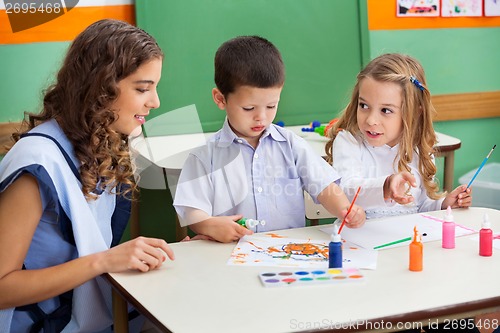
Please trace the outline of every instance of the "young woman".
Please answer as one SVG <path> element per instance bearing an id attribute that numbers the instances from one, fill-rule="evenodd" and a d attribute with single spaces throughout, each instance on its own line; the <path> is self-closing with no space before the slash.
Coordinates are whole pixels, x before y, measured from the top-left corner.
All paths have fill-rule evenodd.
<path id="1" fill-rule="evenodd" d="M 133 171 L 127 148 L 127 138 L 134 131 L 137 135 L 149 111 L 159 107 L 157 88 L 161 75 L 163 53 L 153 38 L 142 30 L 124 22 L 113 20 L 102 20 L 91 25 L 78 36 L 71 45 L 55 82 L 45 94 L 41 113 L 28 115 L 29 132 L 22 135 L 0 164 L 0 296 L 0 327 L 10 332 L 42 331 L 46 332 L 108 332 L 112 323 L 110 287 L 100 276 L 104 273 L 131 270 L 147 271 L 158 268 L 167 257 L 174 259 L 173 253 L 164 240 L 141 237 L 118 245 L 129 216 L 129 202 L 126 197 L 134 190 Z"/>

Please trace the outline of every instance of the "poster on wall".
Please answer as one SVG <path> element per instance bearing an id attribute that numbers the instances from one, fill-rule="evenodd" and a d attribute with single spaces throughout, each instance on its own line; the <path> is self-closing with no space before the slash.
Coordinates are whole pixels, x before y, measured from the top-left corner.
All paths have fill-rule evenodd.
<path id="1" fill-rule="evenodd" d="M 484 7 L 485 16 L 500 16 L 500 0 L 485 0 L 484 4 L 485 8 Z"/>
<path id="2" fill-rule="evenodd" d="M 419 16 L 417 17 L 439 16 L 440 8 L 440 0 L 397 0 L 397 17 L 411 17 Z"/>
<path id="3" fill-rule="evenodd" d="M 483 8 L 483 0 L 442 0 L 441 15 L 443 17 L 457 17 L 462 16 L 473 17 L 482 16 Z"/>

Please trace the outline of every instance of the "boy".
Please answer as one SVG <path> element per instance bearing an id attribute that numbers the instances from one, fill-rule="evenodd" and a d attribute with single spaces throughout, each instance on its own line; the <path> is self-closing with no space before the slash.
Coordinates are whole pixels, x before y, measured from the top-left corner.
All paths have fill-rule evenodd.
<path id="1" fill-rule="evenodd" d="M 219 108 L 226 111 L 227 117 L 222 129 L 215 134 L 206 145 L 191 152 L 182 170 L 173 204 L 181 218 L 194 232 L 208 236 L 220 242 L 233 242 L 253 231 L 234 222 L 244 217 L 267 221 L 265 225 L 256 227 L 255 231 L 266 231 L 305 226 L 304 189 L 334 215 L 343 218 L 350 204 L 347 198 L 335 182 L 340 179 L 332 167 L 319 156 L 313 152 L 305 141 L 291 132 L 273 124 L 285 78 L 285 69 L 280 53 L 274 45 L 264 38 L 253 36 L 242 36 L 230 40 L 221 45 L 215 55 L 215 87 L 212 91 L 212 97 Z M 365 222 L 364 210 L 355 205 L 346 219 L 346 224 L 351 227 L 359 227 Z"/>

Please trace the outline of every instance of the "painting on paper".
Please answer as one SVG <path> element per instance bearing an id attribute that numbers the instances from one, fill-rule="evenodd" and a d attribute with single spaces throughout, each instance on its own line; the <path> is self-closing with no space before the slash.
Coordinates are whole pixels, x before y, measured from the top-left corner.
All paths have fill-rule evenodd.
<path id="1" fill-rule="evenodd" d="M 440 0 L 397 0 L 397 17 L 422 16 L 439 16 L 440 8 Z"/>
<path id="2" fill-rule="evenodd" d="M 471 16 L 482 16 L 483 8 L 483 0 L 442 0 L 441 15 L 444 17 Z"/>
<path id="3" fill-rule="evenodd" d="M 500 0 L 485 0 L 484 4 L 485 8 L 484 7 L 485 16 L 500 16 Z"/>
<path id="4" fill-rule="evenodd" d="M 246 236 L 240 239 L 238 243 L 235 247 L 228 262 L 229 265 L 238 265 L 263 266 L 309 268 L 328 268 L 328 247 L 329 241 L 321 240 L 305 240 L 282 237 L 276 237 L 276 234 L 269 233 L 269 234 Z M 367 250 L 348 242 L 343 241 L 343 267 L 350 268 L 376 269 L 377 251 Z"/>

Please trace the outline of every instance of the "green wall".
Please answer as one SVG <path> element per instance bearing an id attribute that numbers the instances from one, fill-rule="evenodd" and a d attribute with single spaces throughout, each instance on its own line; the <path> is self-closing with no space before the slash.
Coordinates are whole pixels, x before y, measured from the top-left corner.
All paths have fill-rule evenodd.
<path id="1" fill-rule="evenodd" d="M 162 104 L 159 114 L 188 105 L 195 104 L 205 131 L 216 131 L 221 127 L 225 114 L 216 107 L 211 96 L 211 91 L 214 86 L 213 75 L 213 61 L 216 50 L 225 41 L 240 35 L 260 35 L 270 40 L 280 49 L 285 63 L 287 76 L 280 103 L 277 120 L 282 120 L 288 125 L 309 123 L 314 120 L 329 121 L 347 101 L 349 91 L 362 64 L 362 47 L 360 37 L 359 1 L 329 0 L 300 1 L 294 0 L 241 0 L 237 1 L 217 0 L 204 1 L 196 0 L 138 0 L 136 4 L 137 24 L 155 36 L 167 55 L 161 85 L 160 96 Z"/>
<path id="2" fill-rule="evenodd" d="M 427 82 L 432 95 L 474 92 L 500 91 L 500 42 L 500 28 L 462 28 L 460 29 L 435 29 L 383 31 L 369 31 L 370 54 L 372 58 L 386 52 L 399 52 L 411 55 L 418 59 L 422 64 L 426 72 Z M 500 117 L 492 118 L 455 121 L 435 122 L 435 130 L 459 138 L 462 142 L 461 148 L 455 152 L 454 185 L 459 186 L 458 178 L 471 170 L 477 168 L 494 144 L 500 144 Z M 500 162 L 500 154 L 496 151 L 490 158 L 490 162 Z M 437 163 L 439 167 L 438 177 L 442 182 L 442 159 L 438 159 Z"/>
<path id="3" fill-rule="evenodd" d="M 412 55 L 422 63 L 426 72 L 427 82 L 432 95 L 490 91 L 500 90 L 500 28 L 457 28 L 455 29 L 436 29 L 379 31 L 370 31 L 370 49 L 372 58 L 385 52 L 400 52 Z"/>
<path id="4" fill-rule="evenodd" d="M 23 119 L 23 112 L 27 111 L 32 112 L 38 112 L 41 108 L 42 90 L 48 87 L 52 81 L 54 76 L 60 65 L 65 52 L 69 44 L 68 42 L 55 42 L 53 43 L 37 43 L 13 45 L 0 45 L 0 59 L 2 64 L 0 84 L 0 122 L 19 121 Z"/>
<path id="5" fill-rule="evenodd" d="M 162 105 L 156 115 L 191 104 L 196 105 L 204 131 L 215 131 L 221 128 L 225 115 L 215 106 L 210 93 L 214 86 L 213 75 L 213 61 L 216 50 L 225 41 L 240 35 L 261 35 L 275 44 L 282 53 L 287 75 L 276 119 L 284 121 L 286 125 L 307 124 L 316 119 L 325 122 L 335 117 L 340 109 L 347 103 L 352 86 L 367 54 L 361 36 L 367 37 L 365 21 L 366 9 L 363 1 L 327 0 L 241 0 L 237 1 L 217 0 L 204 1 L 196 0 L 138 0 L 136 4 L 137 24 L 156 37 L 166 56 L 159 92 Z M 166 225 L 171 226 L 176 216 L 170 201 L 157 201 L 158 195 L 168 199 L 167 191 L 151 190 L 142 190 L 140 220 L 148 222 L 148 230 L 144 229 L 140 231 L 171 236 Z M 152 224 L 158 228 L 149 228 Z"/>

